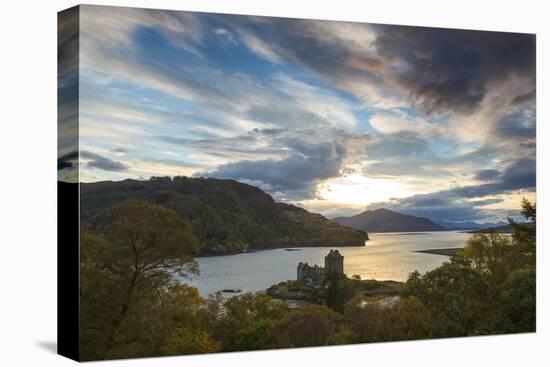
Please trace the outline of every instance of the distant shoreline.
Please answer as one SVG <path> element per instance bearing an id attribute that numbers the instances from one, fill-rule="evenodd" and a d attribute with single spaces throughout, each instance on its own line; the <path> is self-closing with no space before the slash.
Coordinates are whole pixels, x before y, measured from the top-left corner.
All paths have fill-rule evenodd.
<path id="1" fill-rule="evenodd" d="M 371 233 L 379 236 L 399 236 L 418 235 L 429 235 L 432 233 L 426 232 L 380 232 L 376 233 Z"/>
<path id="2" fill-rule="evenodd" d="M 460 251 L 464 249 L 462 248 L 444 248 L 440 249 L 437 249 L 419 250 L 413 252 L 421 253 L 432 254 L 436 255 L 449 256 L 450 257 L 455 255 Z"/>
<path id="3" fill-rule="evenodd" d="M 255 249 L 251 249 L 244 251 L 239 251 L 223 253 L 205 253 L 193 256 L 196 258 L 205 258 L 223 256 L 230 256 L 255 253 L 273 250 L 283 250 L 289 252 L 301 251 L 301 249 L 310 248 L 348 248 L 368 246 L 368 242 L 373 240 L 370 238 L 362 245 L 344 245 L 340 244 L 326 245 L 308 245 L 308 244 L 296 246 L 286 247 L 281 246 Z M 434 233 L 448 232 L 463 233 L 468 233 L 468 232 L 457 230 L 449 230 L 447 231 L 415 232 L 369 232 L 369 234 L 382 237 L 385 236 L 405 236 L 426 235 L 430 235 Z M 451 256 L 446 253 L 436 253 L 440 250 L 454 250 L 454 248 L 450 249 L 444 249 L 424 250 L 412 251 L 415 252 L 427 253 Z M 428 252 L 430 251 L 437 251 L 435 252 Z M 461 248 L 457 248 L 459 251 Z"/>
<path id="4" fill-rule="evenodd" d="M 224 253 L 218 254 L 217 253 L 211 254 L 202 254 L 193 256 L 196 258 L 203 258 L 223 256 L 230 256 L 255 253 L 274 250 L 281 250 L 289 252 L 295 252 L 300 251 L 305 248 L 335 248 L 364 247 L 368 244 L 365 243 L 370 240 L 366 240 L 364 245 L 341 245 L 343 244 L 325 245 L 320 246 L 318 245 L 304 245 L 288 247 L 277 247 L 269 248 L 253 249 L 244 251 Z"/>

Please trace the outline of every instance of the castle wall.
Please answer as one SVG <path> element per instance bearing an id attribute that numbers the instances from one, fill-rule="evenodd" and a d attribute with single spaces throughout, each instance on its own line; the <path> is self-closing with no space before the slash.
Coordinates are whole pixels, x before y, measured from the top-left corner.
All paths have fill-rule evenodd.
<path id="1" fill-rule="evenodd" d="M 311 266 L 307 263 L 300 262 L 297 267 L 297 280 L 303 281 L 311 285 L 320 285 L 327 275 L 332 274 L 344 274 L 344 270 L 343 263 L 344 257 L 340 254 L 338 250 L 330 250 L 329 254 L 325 258 L 325 267 L 320 267 L 317 265 Z"/>

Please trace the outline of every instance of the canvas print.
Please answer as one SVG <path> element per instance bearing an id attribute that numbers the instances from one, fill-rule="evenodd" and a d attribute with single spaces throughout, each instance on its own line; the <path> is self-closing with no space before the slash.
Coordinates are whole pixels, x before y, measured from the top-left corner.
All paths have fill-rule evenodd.
<path id="1" fill-rule="evenodd" d="M 131 8 L 81 5 L 59 13 L 58 40 L 59 353 L 77 360 L 96 360 L 226 352 L 536 332 L 536 37 L 529 34 Z"/>

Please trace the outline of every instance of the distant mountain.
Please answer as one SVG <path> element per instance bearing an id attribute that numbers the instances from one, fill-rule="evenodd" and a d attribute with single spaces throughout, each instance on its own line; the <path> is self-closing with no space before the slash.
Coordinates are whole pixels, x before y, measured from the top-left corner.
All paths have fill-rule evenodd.
<path id="1" fill-rule="evenodd" d="M 503 224 L 505 225 L 501 225 L 492 227 L 478 229 L 470 231 L 469 233 L 490 233 L 497 232 L 511 234 L 509 233 L 514 233 L 514 227 L 510 224 Z M 518 222 L 518 224 L 522 224 L 528 228 L 533 228 L 534 225 L 531 223 L 526 223 Z"/>
<path id="2" fill-rule="evenodd" d="M 483 229 L 502 226 L 507 225 L 507 222 L 500 221 L 495 223 L 478 223 L 471 221 L 460 222 L 446 221 L 434 221 L 435 223 L 444 227 L 450 230 L 470 230 Z"/>
<path id="3" fill-rule="evenodd" d="M 382 208 L 374 210 L 368 210 L 357 215 L 349 217 L 339 217 L 332 219 L 342 225 L 369 232 L 409 232 L 432 231 L 443 231 L 448 229 L 433 222 L 427 218 L 403 214 Z"/>
<path id="4" fill-rule="evenodd" d="M 513 229 L 511 225 L 507 224 L 508 225 L 504 225 L 486 228 L 481 228 L 469 231 L 468 233 L 490 233 L 494 232 L 509 233 L 513 233 Z"/>
<path id="5" fill-rule="evenodd" d="M 231 180 L 223 180 L 210 178 L 162 177 L 143 181 L 133 180 L 80 183 L 81 203 L 81 222 L 84 228 L 95 229 L 105 220 L 104 209 L 131 199 L 143 200 L 164 206 L 173 210 L 184 219 L 188 221 L 201 242 L 200 253 L 205 255 L 235 253 L 249 250 L 306 246 L 363 246 L 368 237 L 365 232 L 340 225 L 320 215 L 292 205 L 275 202 L 272 197 L 256 187 Z"/>

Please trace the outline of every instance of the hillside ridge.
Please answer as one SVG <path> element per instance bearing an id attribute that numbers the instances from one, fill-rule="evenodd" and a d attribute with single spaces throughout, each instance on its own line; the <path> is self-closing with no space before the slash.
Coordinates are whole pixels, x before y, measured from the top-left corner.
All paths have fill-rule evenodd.
<path id="1" fill-rule="evenodd" d="M 385 208 L 380 208 L 373 210 L 367 210 L 354 216 L 346 217 L 339 217 L 332 219 L 342 225 L 368 232 L 410 232 L 433 231 L 443 231 L 448 229 L 433 222 L 428 218 L 399 213 Z"/>
<path id="2" fill-rule="evenodd" d="M 128 200 L 143 200 L 170 208 L 189 223 L 201 242 L 200 254 L 205 255 L 238 253 L 253 250 L 288 247 L 319 246 L 363 246 L 368 237 L 365 232 L 343 226 L 320 215 L 290 204 L 278 203 L 269 195 L 257 187 L 235 181 L 210 178 L 192 178 L 180 176 L 174 178 L 166 177 L 155 177 L 145 181 L 128 179 L 121 181 L 105 181 L 80 184 L 81 202 L 81 221 L 85 228 L 95 229 L 104 220 L 102 214 L 105 209 Z"/>

